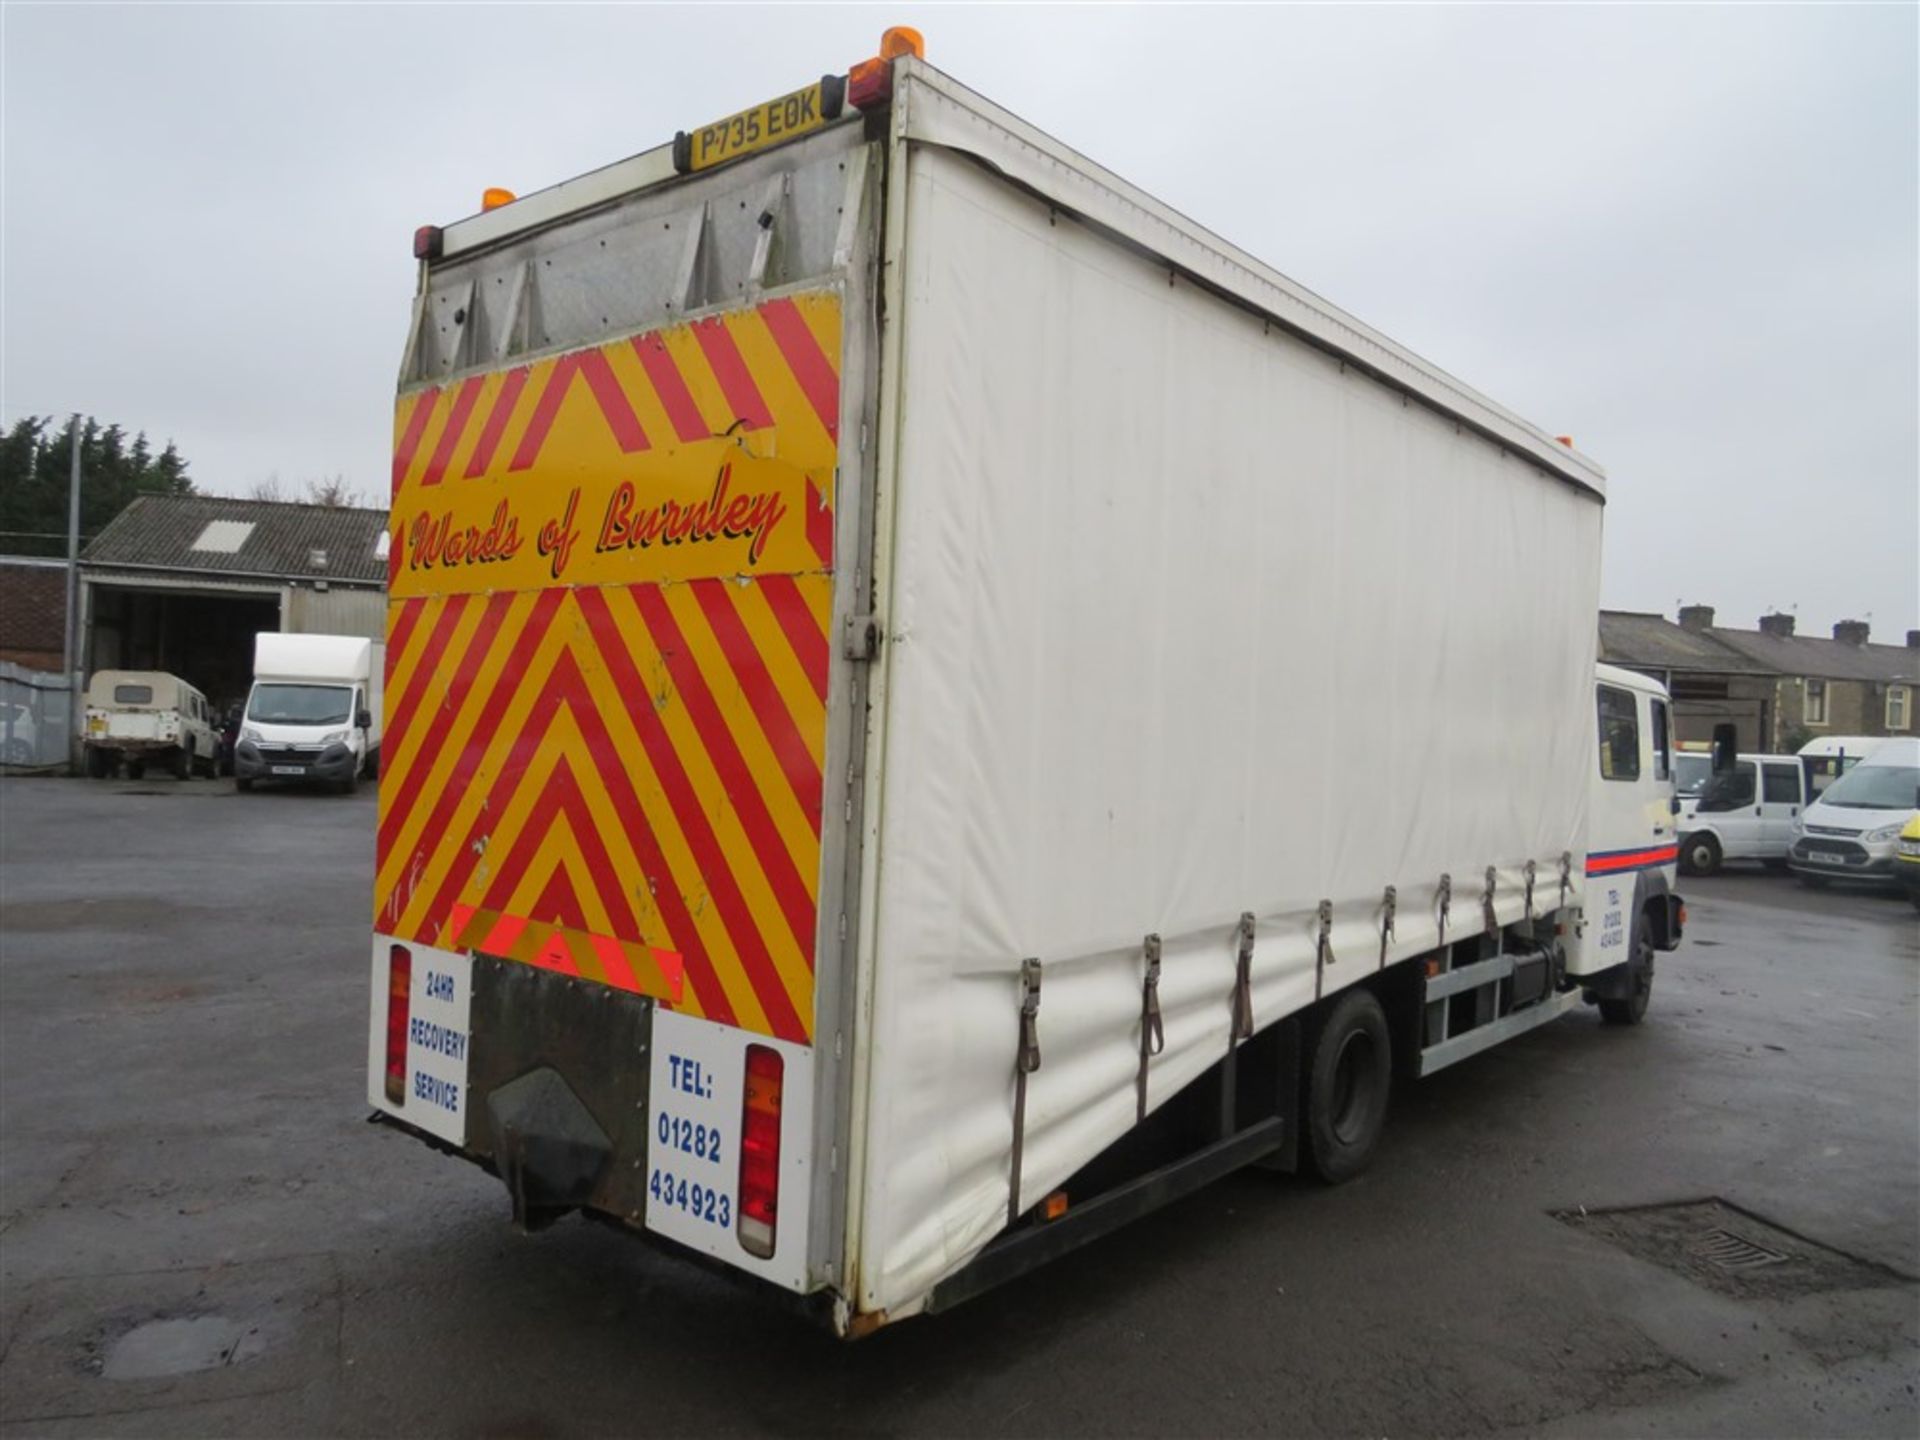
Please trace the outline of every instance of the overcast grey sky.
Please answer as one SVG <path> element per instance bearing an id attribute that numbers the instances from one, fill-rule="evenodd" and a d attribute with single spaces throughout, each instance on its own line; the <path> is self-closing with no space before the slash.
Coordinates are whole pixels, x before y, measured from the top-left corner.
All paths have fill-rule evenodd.
<path id="1" fill-rule="evenodd" d="M 1045 8 L 1041 7 L 35 6 L 4 6 L 0 419 L 78 409 L 178 442 L 201 488 L 236 493 L 273 473 L 288 482 L 337 473 L 379 495 L 390 445 L 390 398 L 412 287 L 411 230 L 472 212 L 485 185 L 537 189 L 869 55 L 886 23 L 918 24 L 937 64 L 1556 434 L 1569 433 L 1610 471 L 1604 603 L 1671 613 L 1677 599 L 1717 604 L 1722 622 L 1750 627 L 1763 609 L 1797 607 L 1803 634 L 1870 611 L 1877 640 L 1920 624 L 1920 168 L 1915 7 Z"/>

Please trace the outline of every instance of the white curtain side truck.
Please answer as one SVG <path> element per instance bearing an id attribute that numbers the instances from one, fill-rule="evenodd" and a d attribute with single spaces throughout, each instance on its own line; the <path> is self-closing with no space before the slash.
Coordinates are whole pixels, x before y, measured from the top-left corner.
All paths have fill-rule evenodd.
<path id="1" fill-rule="evenodd" d="M 1343 1179 L 1368 1163 L 1394 1071 L 1426 1072 L 1592 1000 L 1614 1021 L 1644 1012 L 1655 952 L 1679 942 L 1665 698 L 1652 681 L 1594 670 L 1604 479 L 1592 462 L 934 69 L 891 31 L 886 55 L 614 165 L 414 237 L 420 277 L 396 400 L 391 595 L 366 1085 L 379 1117 L 498 1173 L 523 1227 L 586 1209 L 799 1298 L 845 1335 L 956 1302 L 1235 1167 L 1256 1162 Z"/>

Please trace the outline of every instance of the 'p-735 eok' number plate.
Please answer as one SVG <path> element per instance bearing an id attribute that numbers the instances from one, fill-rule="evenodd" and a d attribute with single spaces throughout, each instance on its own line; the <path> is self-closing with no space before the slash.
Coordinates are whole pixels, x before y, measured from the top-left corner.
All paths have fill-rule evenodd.
<path id="1" fill-rule="evenodd" d="M 672 145 L 675 170 L 683 174 L 695 173 L 801 136 L 839 117 L 844 103 L 845 79 L 841 76 L 826 76 L 812 86 L 763 103 L 690 132 L 678 132 Z"/>

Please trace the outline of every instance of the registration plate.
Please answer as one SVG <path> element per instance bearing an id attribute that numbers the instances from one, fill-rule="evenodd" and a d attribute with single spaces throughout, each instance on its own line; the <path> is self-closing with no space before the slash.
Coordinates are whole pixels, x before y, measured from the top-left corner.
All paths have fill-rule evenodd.
<path id="1" fill-rule="evenodd" d="M 1813 850 L 1808 852 L 1808 858 L 1811 862 L 1837 866 L 1844 866 L 1847 862 L 1847 857 L 1838 853 Z"/>
<path id="2" fill-rule="evenodd" d="M 270 768 L 272 774 L 284 776 L 300 776 L 306 773 L 305 767 L 294 765 L 275 765 Z"/>
<path id="3" fill-rule="evenodd" d="M 789 140 L 819 128 L 840 115 L 844 103 L 845 79 L 841 76 L 829 76 L 810 86 L 674 137 L 673 157 L 676 170 L 683 174 L 695 173 Z"/>

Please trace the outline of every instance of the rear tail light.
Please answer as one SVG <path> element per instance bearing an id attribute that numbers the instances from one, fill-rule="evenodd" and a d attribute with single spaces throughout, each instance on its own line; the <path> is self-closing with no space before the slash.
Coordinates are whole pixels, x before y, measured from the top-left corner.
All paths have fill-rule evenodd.
<path id="1" fill-rule="evenodd" d="M 387 1005 L 385 1093 L 388 1101 L 396 1105 L 404 1104 L 411 986 L 411 954 L 405 946 L 393 944 L 389 954 L 389 985 Z"/>
<path id="2" fill-rule="evenodd" d="M 773 1256 L 776 1238 L 780 1166 L 780 1140 L 784 1062 L 782 1056 L 770 1047 L 750 1044 L 746 1052 L 741 1138 L 738 1235 L 743 1248 L 750 1254 L 763 1259 Z"/>

